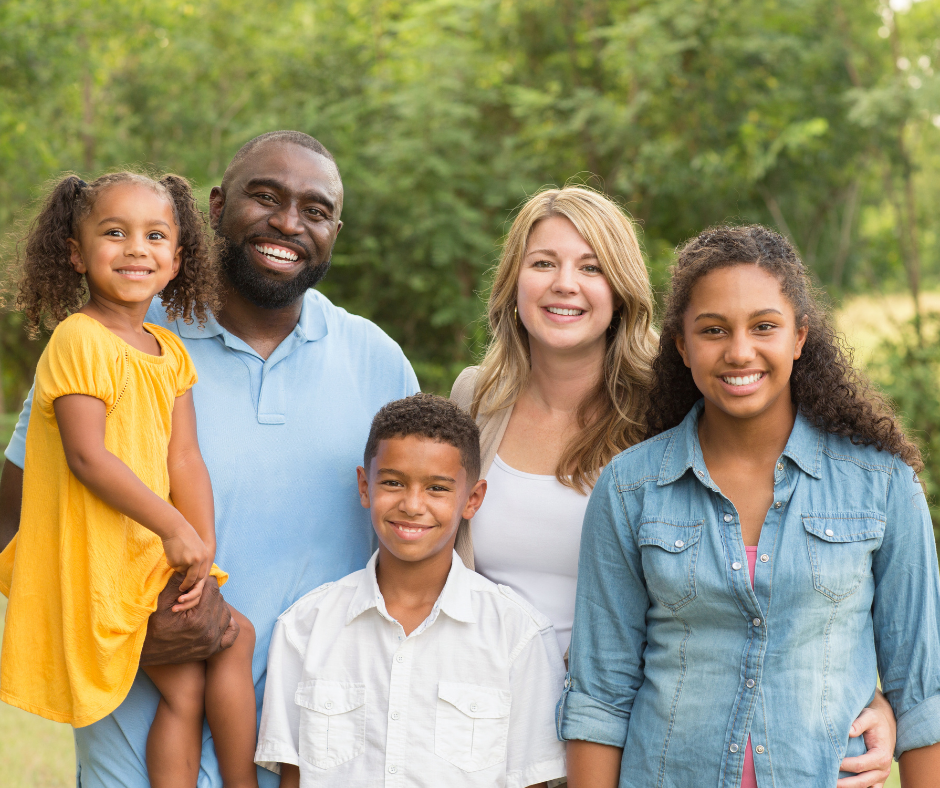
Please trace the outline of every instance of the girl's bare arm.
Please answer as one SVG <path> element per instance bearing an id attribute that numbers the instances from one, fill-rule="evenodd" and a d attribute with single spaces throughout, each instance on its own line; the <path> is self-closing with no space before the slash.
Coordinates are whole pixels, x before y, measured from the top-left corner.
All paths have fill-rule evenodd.
<path id="1" fill-rule="evenodd" d="M 300 782 L 300 773 L 299 768 L 295 765 L 281 763 L 281 778 L 279 788 L 299 788 Z"/>
<path id="2" fill-rule="evenodd" d="M 910 750 L 903 753 L 899 759 L 901 784 L 903 788 L 940 788 L 940 742 L 926 747 Z"/>
<path id="3" fill-rule="evenodd" d="M 68 466 L 79 481 L 106 503 L 160 536 L 170 566 L 186 574 L 180 589 L 188 590 L 205 579 L 211 566 L 211 551 L 183 514 L 148 488 L 123 461 L 106 449 L 104 443 L 106 410 L 104 401 L 87 395 L 72 394 L 55 399 L 53 404 Z"/>
<path id="4" fill-rule="evenodd" d="M 621 748 L 597 743 L 576 740 L 567 742 L 566 753 L 568 785 L 572 788 L 615 788 L 619 784 L 620 768 L 623 752 Z"/>

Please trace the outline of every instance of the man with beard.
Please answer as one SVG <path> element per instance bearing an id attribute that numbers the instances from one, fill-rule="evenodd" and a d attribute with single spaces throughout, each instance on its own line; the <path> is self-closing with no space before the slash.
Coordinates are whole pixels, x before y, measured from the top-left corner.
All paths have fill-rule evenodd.
<path id="1" fill-rule="evenodd" d="M 367 512 L 360 506 L 355 476 L 373 415 L 383 404 L 418 391 L 417 379 L 399 347 L 374 324 L 335 306 L 313 288 L 328 270 L 335 238 L 341 228 L 342 182 L 332 156 L 318 141 L 300 132 L 281 131 L 254 138 L 238 152 L 210 197 L 210 220 L 226 282 L 225 305 L 202 329 L 179 320 L 169 324 L 158 300 L 151 306 L 147 321 L 168 326 L 182 338 L 200 377 L 193 391 L 200 447 L 212 480 L 216 511 L 217 563 L 231 574 L 224 596 L 255 625 L 257 640 L 253 669 L 259 711 L 263 694 L 268 643 L 278 615 L 311 589 L 364 567 L 372 551 L 372 531 Z M 142 671 L 125 701 L 110 717 L 75 731 L 79 788 L 148 787 L 145 760 L 146 736 L 160 696 Z M 178 591 L 168 586 L 150 620 L 142 663 L 151 664 L 197 660 L 232 642 L 236 631 L 216 586 L 207 585 L 203 603 L 188 615 L 168 611 Z M 0 549 L 17 530 L 30 397 L 7 450 L 0 491 Z M 221 788 L 222 783 L 207 728 L 198 787 Z M 259 768 L 261 788 L 278 785 L 277 775 Z"/>

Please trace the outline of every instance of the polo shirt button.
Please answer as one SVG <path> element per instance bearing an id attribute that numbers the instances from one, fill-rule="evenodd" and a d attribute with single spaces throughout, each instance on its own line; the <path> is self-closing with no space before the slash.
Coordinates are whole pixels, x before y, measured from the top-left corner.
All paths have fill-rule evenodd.
<path id="1" fill-rule="evenodd" d="M 755 748 L 755 752 L 758 754 L 763 754 L 765 750 L 765 748 L 761 745 L 757 745 Z"/>
<path id="2" fill-rule="evenodd" d="M 733 562 L 731 566 L 733 570 L 739 570 L 742 568 L 742 564 L 739 562 Z"/>
<path id="3" fill-rule="evenodd" d="M 400 654 L 396 655 L 396 661 L 401 664 L 404 660 L 404 655 Z"/>
<path id="4" fill-rule="evenodd" d="M 397 711 L 393 711 L 390 716 L 394 720 L 398 720 L 400 717 L 400 713 Z"/>
<path id="5" fill-rule="evenodd" d="M 739 749 L 737 744 L 731 744 L 729 748 L 729 752 L 736 753 Z"/>
<path id="6" fill-rule="evenodd" d="M 324 707 L 327 709 L 332 709 L 334 705 L 332 701 L 328 700 L 324 703 Z"/>
<path id="7" fill-rule="evenodd" d="M 475 703 L 471 703 L 469 707 L 472 712 L 476 712 L 479 706 Z"/>
<path id="8" fill-rule="evenodd" d="M 391 774 L 396 774 L 398 770 L 397 766 L 393 765 L 389 765 L 387 771 Z"/>
<path id="9" fill-rule="evenodd" d="M 762 624 L 761 619 L 757 618 L 754 618 L 752 622 L 755 627 L 758 627 Z"/>
<path id="10" fill-rule="evenodd" d="M 769 561 L 769 555 L 763 553 L 760 557 L 760 561 L 765 563 Z"/>
<path id="11" fill-rule="evenodd" d="M 781 500 L 774 503 L 774 508 L 778 509 L 781 508 L 782 504 Z"/>
<path id="12" fill-rule="evenodd" d="M 826 529 L 825 531 L 825 535 L 831 537 L 834 535 L 834 531 L 831 529 Z"/>
<path id="13" fill-rule="evenodd" d="M 685 543 L 684 542 L 683 540 L 676 540 L 674 544 L 675 544 L 675 547 L 679 548 L 683 547 Z"/>
<path id="14" fill-rule="evenodd" d="M 728 523 L 732 522 L 733 518 L 734 517 L 730 514 L 725 514 L 723 518 L 724 522 Z"/>
<path id="15" fill-rule="evenodd" d="M 755 685 L 755 681 L 752 679 L 748 679 L 745 685 L 749 688 L 753 688 Z"/>

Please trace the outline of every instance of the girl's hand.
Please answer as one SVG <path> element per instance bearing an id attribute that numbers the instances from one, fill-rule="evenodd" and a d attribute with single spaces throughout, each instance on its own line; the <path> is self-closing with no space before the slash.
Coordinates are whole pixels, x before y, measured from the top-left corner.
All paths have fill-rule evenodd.
<path id="1" fill-rule="evenodd" d="M 196 583 L 190 590 L 178 597 L 177 604 L 171 608 L 173 612 L 181 612 L 195 607 L 200 601 L 204 587 L 208 578 L 203 578 Z"/>
<path id="2" fill-rule="evenodd" d="M 192 526 L 185 521 L 173 534 L 162 540 L 167 561 L 172 568 L 185 576 L 179 588 L 184 594 L 207 577 L 211 566 L 211 554 L 209 549 Z M 203 587 L 200 585 L 199 595 Z"/>

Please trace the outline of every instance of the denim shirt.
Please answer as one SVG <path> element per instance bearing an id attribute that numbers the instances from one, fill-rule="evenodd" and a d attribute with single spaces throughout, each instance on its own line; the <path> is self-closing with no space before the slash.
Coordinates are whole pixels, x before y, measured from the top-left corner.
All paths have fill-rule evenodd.
<path id="1" fill-rule="evenodd" d="M 739 786 L 749 733 L 760 786 L 834 786 L 842 757 L 866 751 L 861 737 L 849 740 L 849 726 L 874 695 L 877 676 L 898 720 L 896 754 L 940 741 L 940 582 L 934 538 L 923 491 L 913 470 L 893 455 L 822 432 L 799 415 L 774 472 L 774 500 L 763 523 L 752 590 L 738 512 L 708 475 L 698 437 L 699 402 L 679 426 L 618 455 L 603 472 L 591 496 L 584 523 L 569 673 L 557 712 L 558 738 L 589 741 L 623 747 L 620 786 Z"/>

